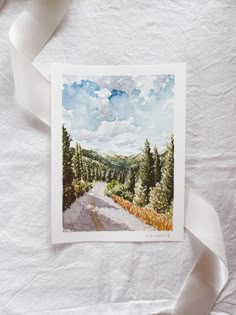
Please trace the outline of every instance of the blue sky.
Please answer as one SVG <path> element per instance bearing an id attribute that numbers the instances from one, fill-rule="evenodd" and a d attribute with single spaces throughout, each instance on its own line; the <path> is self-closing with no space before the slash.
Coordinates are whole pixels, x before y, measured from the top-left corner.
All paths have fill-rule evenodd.
<path id="1" fill-rule="evenodd" d="M 140 152 L 146 138 L 148 138 L 152 145 L 156 144 L 161 152 L 168 142 L 170 136 L 173 132 L 173 122 L 174 88 L 175 82 L 174 75 L 155 75 L 157 76 L 104 76 L 94 77 L 64 76 L 64 81 L 62 93 L 63 113 L 63 120 L 66 127 L 72 136 L 74 145 L 77 140 L 82 147 L 95 150 L 99 152 L 128 155 Z"/>

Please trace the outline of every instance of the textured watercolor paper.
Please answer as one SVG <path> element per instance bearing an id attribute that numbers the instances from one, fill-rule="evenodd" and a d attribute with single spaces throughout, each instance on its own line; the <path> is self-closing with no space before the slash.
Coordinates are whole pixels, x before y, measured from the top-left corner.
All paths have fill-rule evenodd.
<path id="1" fill-rule="evenodd" d="M 52 137 L 52 178 L 51 182 L 52 200 L 52 243 L 99 241 L 183 241 L 184 219 L 184 177 L 185 119 L 185 97 L 186 91 L 185 64 L 178 64 L 143 66 L 86 66 L 54 64 L 52 68 L 52 110 L 51 115 Z"/>

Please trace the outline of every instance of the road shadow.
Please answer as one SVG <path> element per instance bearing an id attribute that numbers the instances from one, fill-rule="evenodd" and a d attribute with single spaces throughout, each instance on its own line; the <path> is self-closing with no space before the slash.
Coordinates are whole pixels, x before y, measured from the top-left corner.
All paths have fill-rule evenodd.
<path id="1" fill-rule="evenodd" d="M 97 231 L 131 231 L 131 230 L 126 223 L 119 223 L 104 215 L 99 212 L 99 208 L 116 209 L 120 209 L 120 207 L 112 204 L 106 201 L 88 193 L 85 194 L 85 195 L 79 198 L 72 204 L 70 208 L 65 211 L 63 215 L 63 226 L 65 231 L 78 231 L 82 232 Z M 101 227 L 98 229 L 98 225 Z M 93 219 L 96 218 L 96 220 Z"/>
<path id="2" fill-rule="evenodd" d="M 90 204 L 95 207 L 100 208 L 109 208 L 118 209 L 121 207 L 118 205 L 114 204 L 114 205 L 110 203 L 105 201 L 106 200 L 100 199 L 101 198 L 95 196 L 88 193 L 87 193 L 85 197 L 87 197 L 88 201 L 87 199 L 88 204 Z M 112 202 L 113 202 L 112 198 L 111 201 Z"/>
<path id="3" fill-rule="evenodd" d="M 99 219 L 102 223 L 106 231 L 133 231 L 125 224 L 127 223 L 119 223 L 115 221 L 110 218 L 109 218 L 98 212 L 97 215 Z M 108 228 L 109 226 L 109 230 Z"/>

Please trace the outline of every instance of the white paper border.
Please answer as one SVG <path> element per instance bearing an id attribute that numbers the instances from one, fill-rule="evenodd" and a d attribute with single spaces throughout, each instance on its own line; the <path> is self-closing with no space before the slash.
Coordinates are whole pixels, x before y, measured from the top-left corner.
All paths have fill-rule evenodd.
<path id="1" fill-rule="evenodd" d="M 128 242 L 159 241 L 182 241 L 184 233 L 184 200 L 185 178 L 185 114 L 186 92 L 186 67 L 185 63 L 177 63 L 173 64 L 147 65 L 81 65 L 59 64 L 53 64 L 51 74 L 51 234 L 52 244 L 75 242 Z M 175 93 L 174 113 L 174 199 L 173 231 L 120 231 L 68 232 L 63 232 L 62 193 L 62 125 L 63 121 L 62 116 L 62 93 L 63 75 L 98 76 L 102 76 L 107 75 L 112 76 L 131 75 L 135 76 L 146 75 L 160 75 L 162 74 L 173 74 L 175 77 L 174 95 Z"/>

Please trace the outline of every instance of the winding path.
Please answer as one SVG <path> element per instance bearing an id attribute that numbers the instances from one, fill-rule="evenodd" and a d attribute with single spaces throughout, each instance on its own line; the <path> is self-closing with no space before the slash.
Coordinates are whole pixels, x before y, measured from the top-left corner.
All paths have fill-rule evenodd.
<path id="1" fill-rule="evenodd" d="M 104 190 L 107 183 L 99 182 L 98 181 L 90 191 L 86 193 L 81 197 L 76 199 L 76 201 L 63 214 L 63 222 L 65 230 L 74 231 L 146 231 L 155 231 L 153 227 L 147 225 L 125 210 L 117 204 L 110 198 L 104 195 Z"/>

